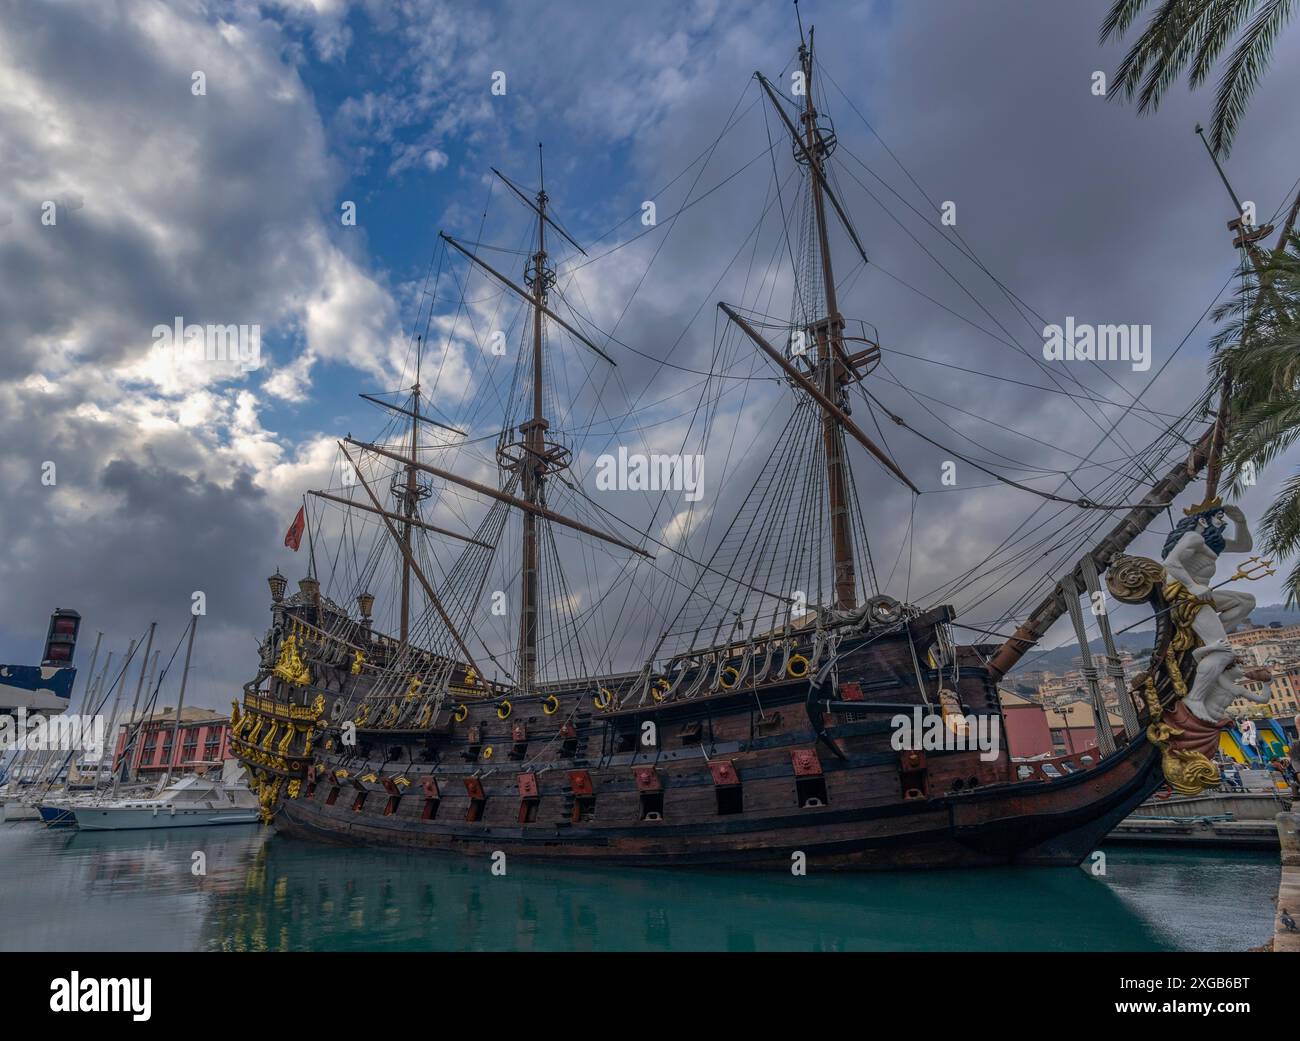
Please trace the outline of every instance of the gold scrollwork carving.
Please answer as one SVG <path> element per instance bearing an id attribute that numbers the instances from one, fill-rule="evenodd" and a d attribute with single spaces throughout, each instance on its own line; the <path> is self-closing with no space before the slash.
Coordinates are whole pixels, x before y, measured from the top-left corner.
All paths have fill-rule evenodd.
<path id="1" fill-rule="evenodd" d="M 1153 677 L 1147 675 L 1144 691 L 1151 719 L 1146 731 L 1147 738 L 1160 751 L 1162 772 L 1167 783 L 1174 792 L 1187 796 L 1194 796 L 1218 784 L 1220 780 L 1218 768 L 1201 752 L 1194 749 L 1174 747 L 1174 740 L 1184 735 L 1184 731 L 1166 721 L 1156 690 Z M 1171 681 L 1176 675 L 1175 691 L 1186 693 L 1175 660 L 1170 656 L 1166 661 L 1171 670 Z"/>
<path id="2" fill-rule="evenodd" d="M 311 681 L 310 673 L 300 656 L 296 636 L 291 633 L 284 641 L 279 658 L 273 669 L 273 674 L 292 685 L 299 686 L 309 685 Z"/>
<path id="3" fill-rule="evenodd" d="M 285 734 L 276 747 L 276 750 L 282 757 L 288 753 L 295 731 L 293 724 L 287 725 Z"/>
<path id="4" fill-rule="evenodd" d="M 1156 588 L 1165 581 L 1166 574 L 1163 566 L 1148 558 L 1133 556 L 1120 556 L 1111 562 L 1106 571 L 1106 583 L 1110 594 L 1123 603 L 1136 604 L 1148 600 Z"/>

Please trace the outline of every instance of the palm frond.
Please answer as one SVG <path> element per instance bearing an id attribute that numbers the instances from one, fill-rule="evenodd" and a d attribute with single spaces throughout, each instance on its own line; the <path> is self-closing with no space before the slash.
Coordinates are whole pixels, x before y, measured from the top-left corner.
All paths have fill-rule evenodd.
<path id="1" fill-rule="evenodd" d="M 1137 0 L 1115 0 L 1100 26 L 1099 39 L 1103 44 L 1113 37 L 1125 35 L 1148 9 L 1154 10 L 1116 70 L 1109 96 L 1135 100 L 1140 113 L 1154 112 L 1185 70 L 1192 89 L 1203 85 L 1233 40 L 1237 39 L 1218 84 L 1211 128 L 1211 148 L 1217 153 L 1228 154 L 1250 100 L 1270 62 L 1277 39 L 1294 14 L 1298 0 Z"/>
<path id="2" fill-rule="evenodd" d="M 1296 0 L 1264 0 L 1262 7 L 1245 31 L 1229 59 L 1228 64 L 1220 81 L 1212 123 L 1211 144 L 1216 153 L 1228 154 L 1251 96 L 1269 62 L 1274 44 L 1293 13 Z"/>
<path id="3" fill-rule="evenodd" d="M 1114 32 L 1123 35 L 1138 17 L 1149 0 L 1116 0 L 1103 22 L 1100 32 L 1099 42 L 1104 44 Z"/>
<path id="4" fill-rule="evenodd" d="M 1300 563 L 1297 563 L 1288 574 L 1283 585 L 1283 605 L 1288 608 L 1293 608 L 1300 605 Z"/>
<path id="5" fill-rule="evenodd" d="M 1295 474 L 1285 482 L 1278 496 L 1262 516 L 1259 528 L 1263 552 L 1281 558 L 1290 557 L 1300 550 L 1300 474 Z"/>
<path id="6" fill-rule="evenodd" d="M 1209 24 L 1202 38 L 1189 70 L 1189 83 L 1194 89 L 1203 84 L 1223 50 L 1250 14 L 1253 5 L 1239 0 L 1217 0 L 1209 16 Z"/>

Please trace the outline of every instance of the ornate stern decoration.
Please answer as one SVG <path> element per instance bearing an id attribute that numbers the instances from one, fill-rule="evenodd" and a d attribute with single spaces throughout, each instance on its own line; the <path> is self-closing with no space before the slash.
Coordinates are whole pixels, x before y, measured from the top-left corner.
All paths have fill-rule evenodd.
<path id="1" fill-rule="evenodd" d="M 311 676 L 309 671 L 299 655 L 296 636 L 291 633 L 284 639 L 279 657 L 272 671 L 274 675 L 295 686 L 306 686 L 311 684 Z"/>
<path id="2" fill-rule="evenodd" d="M 1194 652 L 1202 643 L 1191 626 L 1200 609 L 1214 609 L 1207 598 L 1197 597 L 1168 575 L 1162 564 L 1144 557 L 1120 556 L 1107 569 L 1107 588 L 1120 602 L 1130 604 L 1149 603 L 1155 612 L 1156 636 L 1149 669 L 1134 678 L 1131 692 L 1141 698 L 1147 717 L 1146 738 L 1161 751 L 1163 776 L 1173 791 L 1183 795 L 1195 795 L 1220 783 L 1219 770 L 1210 758 L 1218 747 L 1219 733 L 1230 721 L 1210 725 L 1190 713 L 1182 704 L 1196 671 Z"/>
<path id="3" fill-rule="evenodd" d="M 263 671 L 256 682 L 245 687 L 242 714 L 238 702 L 232 706 L 231 731 L 233 751 L 248 770 L 250 787 L 258 799 L 262 823 L 271 823 L 281 798 L 299 798 L 313 762 L 313 746 L 326 725 L 325 696 L 318 691 L 309 703 L 296 703 L 311 696 L 312 677 L 303 657 L 299 635 L 291 631 L 282 641 L 278 657 L 269 672 L 283 683 L 279 694 L 258 689 L 258 684 L 268 673 Z"/>

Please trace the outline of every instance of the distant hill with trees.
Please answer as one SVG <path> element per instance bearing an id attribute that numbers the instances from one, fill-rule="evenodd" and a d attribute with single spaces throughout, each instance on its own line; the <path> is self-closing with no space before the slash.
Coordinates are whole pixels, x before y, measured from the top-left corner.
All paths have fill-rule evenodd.
<path id="1" fill-rule="evenodd" d="M 1030 652 L 1010 674 L 1012 678 L 1027 671 L 1048 670 L 1059 673 L 1067 671 L 1073 667 L 1073 660 L 1080 653 L 1077 641 L 1048 650 Z M 1252 621 L 1258 625 L 1290 625 L 1300 623 L 1300 610 L 1288 608 L 1281 604 L 1258 606 L 1251 614 Z M 1116 645 L 1120 651 L 1128 650 L 1140 659 L 1144 659 L 1151 649 L 1150 634 L 1153 626 L 1148 625 L 1116 636 Z M 1105 649 L 1100 637 L 1088 644 L 1094 657 L 1099 657 Z"/>

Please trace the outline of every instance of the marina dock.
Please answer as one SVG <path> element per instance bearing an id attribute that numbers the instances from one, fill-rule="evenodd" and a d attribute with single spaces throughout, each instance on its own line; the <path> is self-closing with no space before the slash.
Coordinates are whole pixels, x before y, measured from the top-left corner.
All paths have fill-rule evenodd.
<path id="1" fill-rule="evenodd" d="M 1275 918 L 1273 952 L 1300 952 L 1300 931 L 1286 929 L 1281 920 L 1284 909 L 1293 915 L 1300 911 L 1300 813 L 1279 813 L 1275 822 L 1281 850 L 1282 865 Z"/>

